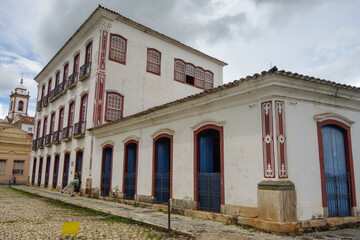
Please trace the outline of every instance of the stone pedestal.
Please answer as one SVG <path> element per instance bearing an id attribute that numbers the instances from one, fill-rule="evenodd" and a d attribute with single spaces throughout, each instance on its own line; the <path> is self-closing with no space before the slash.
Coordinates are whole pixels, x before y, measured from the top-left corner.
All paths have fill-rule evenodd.
<path id="1" fill-rule="evenodd" d="M 258 213 L 259 218 L 269 221 L 278 222 L 297 222 L 296 205 L 296 193 L 294 184 L 290 181 L 263 181 L 258 184 L 258 190 L 257 194 L 258 200 Z"/>

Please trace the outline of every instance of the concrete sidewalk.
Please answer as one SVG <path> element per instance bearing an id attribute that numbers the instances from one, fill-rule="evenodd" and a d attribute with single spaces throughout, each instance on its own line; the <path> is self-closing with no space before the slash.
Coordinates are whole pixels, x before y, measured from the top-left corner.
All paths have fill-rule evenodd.
<path id="1" fill-rule="evenodd" d="M 193 218 L 175 214 L 171 214 L 171 229 L 179 233 L 186 234 L 191 238 L 211 240 L 212 239 L 267 239 L 271 240 L 276 239 L 320 239 L 341 239 L 345 236 L 353 235 L 356 238 L 347 238 L 350 239 L 360 239 L 360 229 L 352 229 L 329 232 L 307 234 L 302 236 L 290 237 L 286 237 L 278 236 L 240 227 L 207 220 Z M 141 222 L 161 229 L 167 230 L 168 226 L 168 215 L 161 212 L 146 208 L 135 207 L 133 206 L 119 203 L 83 197 L 72 197 L 68 194 L 60 194 L 62 193 L 39 188 L 17 185 L 12 187 L 16 189 L 50 199 L 54 199 L 74 205 L 92 209 L 106 213 L 126 218 L 131 218 L 135 221 Z"/>

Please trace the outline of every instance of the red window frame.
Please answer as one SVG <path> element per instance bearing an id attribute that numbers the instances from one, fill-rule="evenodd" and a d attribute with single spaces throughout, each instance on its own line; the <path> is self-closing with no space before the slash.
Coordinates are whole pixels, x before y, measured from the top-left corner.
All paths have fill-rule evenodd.
<path id="1" fill-rule="evenodd" d="M 74 60 L 73 69 L 73 73 L 77 73 L 79 72 L 80 62 L 80 53 L 79 53 L 75 55 Z"/>
<path id="2" fill-rule="evenodd" d="M 49 97 L 49 95 L 51 91 L 52 82 L 52 78 L 50 78 L 48 82 L 48 90 L 47 94 Z"/>
<path id="3" fill-rule="evenodd" d="M 42 136 L 45 137 L 46 136 L 47 126 L 47 116 L 44 117 L 43 127 L 43 131 Z"/>
<path id="4" fill-rule="evenodd" d="M 61 108 L 60 108 L 59 112 L 58 127 L 58 131 L 61 131 L 63 127 L 64 117 L 64 107 L 63 107 Z"/>
<path id="5" fill-rule="evenodd" d="M 105 115 L 105 121 L 109 122 L 112 121 L 117 120 L 123 118 L 123 110 L 124 100 L 124 96 L 118 93 L 114 92 L 106 92 L 106 98 Z M 108 118 L 109 99 L 109 95 L 116 95 L 120 97 L 121 99 L 121 105 L 120 114 L 120 118 L 119 118 L 112 120 Z"/>
<path id="6" fill-rule="evenodd" d="M 71 127 L 74 125 L 75 106 L 75 101 L 71 101 L 73 102 L 69 103 L 68 121 L 68 125 L 66 126 Z"/>
<path id="7" fill-rule="evenodd" d="M 152 48 L 148 48 L 147 51 L 147 68 L 146 66 L 147 72 L 152 73 L 156 75 L 161 75 L 161 52 L 157 50 Z M 156 62 L 157 58 L 154 54 L 154 58 L 151 54 L 153 54 L 151 53 L 158 54 L 158 62 Z M 153 66 L 158 66 L 158 71 L 151 70 L 153 69 Z"/>
<path id="8" fill-rule="evenodd" d="M 207 90 L 213 88 L 213 87 L 214 77 L 213 79 L 214 74 L 211 71 L 203 69 L 202 67 L 196 66 L 192 63 L 188 63 L 180 59 L 174 59 L 174 80 L 181 83 L 188 85 L 193 86 L 197 88 Z M 188 83 L 187 80 L 187 74 L 187 66 L 195 68 L 194 69 L 194 76 L 190 76 L 195 78 L 193 83 Z M 200 69 L 203 73 L 203 77 L 199 76 L 202 75 L 197 71 L 200 71 Z M 209 76 L 211 76 L 211 78 L 209 81 Z M 179 65 L 182 64 L 182 66 Z"/>
<path id="9" fill-rule="evenodd" d="M 92 41 L 90 42 L 86 45 L 85 63 L 86 63 L 90 62 L 91 64 L 92 52 Z"/>
<path id="10" fill-rule="evenodd" d="M 37 129 L 36 135 L 36 139 L 39 139 L 40 135 L 41 125 L 41 120 L 38 120 Z"/>
<path id="11" fill-rule="evenodd" d="M 110 39 L 109 56 L 109 60 L 113 61 L 126 65 L 127 47 L 127 39 L 119 35 L 115 34 L 110 34 Z M 113 37 L 116 38 L 120 38 L 123 42 L 124 40 L 124 50 L 114 48 L 113 45 Z M 112 54 L 115 54 L 111 51 L 116 51 L 123 52 L 124 56 L 124 57 L 123 61 L 117 59 L 113 57 L 112 58 Z"/>
<path id="12" fill-rule="evenodd" d="M 63 81 L 67 81 L 68 80 L 68 76 L 69 64 L 67 63 L 64 67 L 63 77 Z"/>
<path id="13" fill-rule="evenodd" d="M 60 71 L 57 71 L 56 74 L 55 83 L 55 87 L 57 87 L 60 83 Z"/>
<path id="14" fill-rule="evenodd" d="M 87 110 L 88 94 L 84 94 L 81 99 L 80 106 L 79 122 L 86 121 Z"/>
<path id="15" fill-rule="evenodd" d="M 54 133 L 55 123 L 55 112 L 51 114 L 50 129 L 50 134 L 53 134 Z"/>

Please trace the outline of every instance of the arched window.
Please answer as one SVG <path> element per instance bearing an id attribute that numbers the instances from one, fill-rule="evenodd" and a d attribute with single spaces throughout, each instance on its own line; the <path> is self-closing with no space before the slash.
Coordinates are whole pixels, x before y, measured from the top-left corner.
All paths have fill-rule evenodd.
<path id="1" fill-rule="evenodd" d="M 68 127 L 72 127 L 74 124 L 74 117 L 75 111 L 74 113 L 75 107 L 75 103 L 74 101 L 70 103 L 69 106 L 68 122 Z"/>
<path id="2" fill-rule="evenodd" d="M 157 50 L 148 48 L 147 57 L 147 72 L 153 73 L 159 75 L 160 75 L 161 69 L 161 53 L 158 51 Z"/>
<path id="3" fill-rule="evenodd" d="M 195 67 L 191 64 L 186 64 L 186 83 L 193 85 L 194 85 L 195 73 Z"/>
<path id="4" fill-rule="evenodd" d="M 55 85 L 56 88 L 59 84 L 60 82 L 60 72 L 59 70 L 56 74 Z"/>
<path id="5" fill-rule="evenodd" d="M 52 135 L 54 133 L 55 123 L 55 113 L 56 112 L 52 113 L 50 123 L 50 134 Z"/>
<path id="6" fill-rule="evenodd" d="M 80 110 L 80 117 L 79 121 L 82 122 L 86 121 L 86 117 L 87 105 L 87 95 L 86 93 L 83 97 L 82 95 Z"/>
<path id="7" fill-rule="evenodd" d="M 80 60 L 80 53 L 78 53 L 74 58 L 74 60 L 73 73 L 77 73 L 79 72 Z"/>
<path id="8" fill-rule="evenodd" d="M 87 62 L 91 63 L 92 53 L 92 42 L 91 42 L 87 44 L 86 48 L 85 63 L 89 63 Z"/>
<path id="9" fill-rule="evenodd" d="M 195 73 L 195 86 L 200 88 L 204 88 L 204 70 L 198 67 L 197 66 Z"/>
<path id="10" fill-rule="evenodd" d="M 58 127 L 58 131 L 61 131 L 63 129 L 64 115 L 64 107 L 62 107 L 59 111 L 59 118 Z"/>
<path id="11" fill-rule="evenodd" d="M 213 87 L 213 74 L 211 72 L 207 71 L 205 73 L 205 81 L 204 88 L 205 90 L 210 89 L 214 88 Z"/>
<path id="12" fill-rule="evenodd" d="M 111 34 L 110 39 L 109 58 L 109 60 L 111 60 L 124 64 L 126 64 L 126 50 L 127 40 L 119 35 Z"/>
<path id="13" fill-rule="evenodd" d="M 46 136 L 47 128 L 47 117 L 44 118 L 43 128 L 43 132 L 42 136 L 45 137 Z"/>
<path id="14" fill-rule="evenodd" d="M 52 78 L 50 78 L 48 84 L 48 90 L 47 93 L 49 97 L 50 95 L 52 84 Z"/>
<path id="15" fill-rule="evenodd" d="M 68 68 L 69 64 L 68 63 L 64 66 L 63 81 L 67 81 L 68 79 L 68 70 L 69 66 Z"/>
<path id="16" fill-rule="evenodd" d="M 105 120 L 108 121 L 113 121 L 122 118 L 123 114 L 123 96 L 117 93 L 113 92 L 107 92 L 106 103 Z"/>
<path id="17" fill-rule="evenodd" d="M 175 63 L 175 77 L 174 75 L 175 80 L 182 82 L 185 82 L 185 63 L 181 60 L 177 60 L 176 58 Z"/>

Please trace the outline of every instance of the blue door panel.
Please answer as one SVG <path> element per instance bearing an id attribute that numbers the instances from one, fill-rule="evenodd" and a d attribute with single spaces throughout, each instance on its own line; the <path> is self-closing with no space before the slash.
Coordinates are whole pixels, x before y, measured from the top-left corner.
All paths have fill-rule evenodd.
<path id="1" fill-rule="evenodd" d="M 155 192 L 157 203 L 164 203 L 169 201 L 170 195 L 170 139 L 166 138 L 162 138 L 164 139 L 160 139 L 156 142 L 157 156 L 157 167 L 155 175 L 156 181 Z"/>

